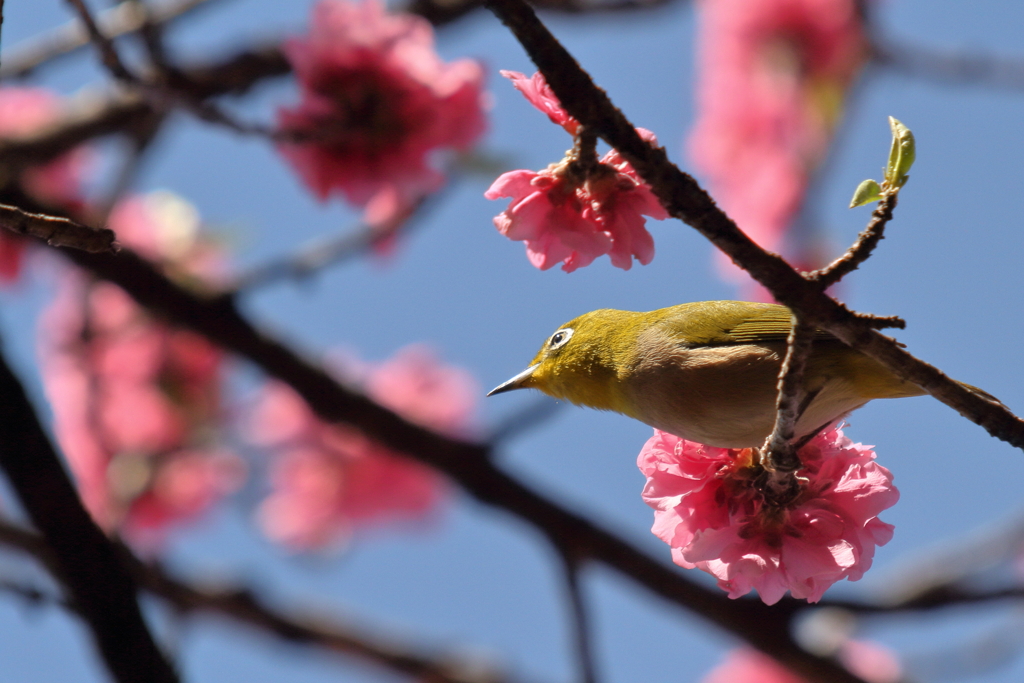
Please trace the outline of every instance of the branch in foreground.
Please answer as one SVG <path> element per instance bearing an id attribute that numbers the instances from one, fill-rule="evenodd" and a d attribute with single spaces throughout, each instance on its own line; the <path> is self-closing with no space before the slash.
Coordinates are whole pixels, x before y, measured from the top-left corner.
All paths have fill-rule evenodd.
<path id="1" fill-rule="evenodd" d="M 788 631 L 793 612 L 770 608 L 758 601 L 730 601 L 724 594 L 696 585 L 677 570 L 654 559 L 586 519 L 559 506 L 498 469 L 487 446 L 448 438 L 409 422 L 358 393 L 337 383 L 330 375 L 255 328 L 238 313 L 230 298 L 202 298 L 177 286 L 127 248 L 115 256 L 66 251 L 62 254 L 95 275 L 118 285 L 143 306 L 177 324 L 194 331 L 259 366 L 265 373 L 290 385 L 324 421 L 351 424 L 383 444 L 431 466 L 448 475 L 481 502 L 509 511 L 533 525 L 563 548 L 572 549 L 578 557 L 600 561 L 666 599 L 698 613 L 782 661 L 810 679 L 832 683 L 855 683 L 860 680 L 831 661 L 809 654 L 798 646 Z"/>
<path id="2" fill-rule="evenodd" d="M 133 577 L 141 588 L 165 600 L 174 608 L 183 613 L 205 612 L 230 618 L 242 624 L 265 631 L 292 643 L 317 646 L 335 652 L 360 658 L 401 674 L 436 683 L 509 683 L 508 677 L 478 661 L 468 661 L 453 655 L 428 654 L 427 649 L 399 642 L 391 638 L 369 636 L 363 628 L 343 623 L 285 615 L 263 604 L 251 589 L 213 590 L 201 589 L 171 577 L 159 567 L 142 562 L 126 548 L 120 546 L 121 555 Z M 11 524 L 0 521 L 0 542 L 20 550 L 34 557 L 51 571 L 55 569 L 56 559 L 41 537 Z"/>
<path id="3" fill-rule="evenodd" d="M 660 199 L 664 207 L 673 216 L 692 226 L 804 320 L 825 330 L 889 368 L 897 376 L 912 383 L 1011 445 L 1024 450 L 1024 422 L 1001 404 L 993 402 L 955 382 L 937 368 L 907 353 L 894 339 L 879 334 L 871 321 L 863 319 L 821 291 L 819 283 L 809 282 L 777 255 L 765 251 L 738 228 L 695 181 L 670 162 L 663 148 L 653 148 L 640 137 L 634 127 L 535 16 L 534 12 L 521 0 L 487 0 L 487 6 L 511 29 L 541 72 L 565 109 L 583 125 L 592 128 L 610 145 L 619 151 Z"/>
<path id="4" fill-rule="evenodd" d="M 116 680 L 122 683 L 177 683 L 177 675 L 157 646 L 142 616 L 136 597 L 136 588 L 111 542 L 95 524 L 81 503 L 70 479 L 48 439 L 20 384 L 0 355 L 0 465 L 31 519 L 53 552 L 56 575 L 68 590 L 71 600 L 90 628 L 103 658 Z"/>
<path id="5" fill-rule="evenodd" d="M 51 246 L 72 248 L 94 253 L 105 252 L 115 252 L 118 248 L 115 242 L 116 235 L 112 230 L 105 228 L 95 229 L 63 217 L 29 212 L 12 205 L 0 204 L 0 227 L 19 235 L 39 238 Z"/>

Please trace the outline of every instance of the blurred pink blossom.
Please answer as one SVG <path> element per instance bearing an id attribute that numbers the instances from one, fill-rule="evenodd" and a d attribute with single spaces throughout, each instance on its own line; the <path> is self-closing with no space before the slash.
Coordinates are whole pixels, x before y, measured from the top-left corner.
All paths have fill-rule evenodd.
<path id="1" fill-rule="evenodd" d="M 890 541 L 894 527 L 879 520 L 876 515 L 895 504 L 899 495 L 889 471 L 875 462 L 875 455 L 869 447 L 852 443 L 833 425 L 811 440 L 799 453 L 803 467 L 798 474 L 806 479 L 801 494 L 788 506 L 767 505 L 755 479 L 762 472 L 751 449 L 726 449 L 702 445 L 656 430 L 638 456 L 638 466 L 648 479 L 642 497 L 656 511 L 652 532 L 671 546 L 673 560 L 682 567 L 703 569 L 717 578 L 719 585 L 735 599 L 755 588 L 766 605 L 776 603 L 788 589 L 794 597 L 816 602 L 836 580 L 858 580 L 871 565 L 875 547 Z"/>
<path id="2" fill-rule="evenodd" d="M 743 648 L 728 652 L 725 660 L 702 679 L 701 683 L 807 683 L 805 679 L 786 668 L 774 659 L 756 650 Z M 839 660 L 850 672 L 869 683 L 895 683 L 901 679 L 902 668 L 898 660 L 892 652 L 878 644 L 864 641 L 849 640 L 842 644 L 838 656 Z"/>
<path id="3" fill-rule="evenodd" d="M 78 148 L 46 163 L 29 168 L 20 177 L 22 188 L 35 199 L 47 205 L 63 206 L 80 202 L 82 180 L 87 166 L 88 151 L 84 148 Z M 0 138 L 15 138 L 35 134 L 59 118 L 61 107 L 60 96 L 47 90 L 38 88 L 0 87 Z M 0 230 L 0 282 L 11 282 L 17 279 L 20 272 L 23 251 L 28 242 L 22 238 L 5 230 Z"/>
<path id="4" fill-rule="evenodd" d="M 703 0 L 699 3 L 698 118 L 689 138 L 689 151 L 696 169 L 706 176 L 710 192 L 724 209 L 750 237 L 768 250 L 779 251 L 786 231 L 800 207 L 811 174 L 824 159 L 834 130 L 842 114 L 845 95 L 864 63 L 869 49 L 855 0 Z"/>
<path id="5" fill-rule="evenodd" d="M 301 101 L 296 107 L 280 109 L 278 117 L 282 132 L 315 137 L 310 142 L 281 144 L 280 149 L 315 194 L 323 201 L 335 190 L 353 204 L 367 207 L 367 219 L 375 225 L 401 213 L 443 184 L 444 176 L 429 163 L 432 152 L 443 149 L 467 150 L 485 130 L 483 70 L 476 61 L 464 59 L 446 65 L 434 51 L 432 27 L 424 18 L 406 14 L 388 14 L 379 0 L 321 0 L 314 6 L 309 35 L 287 41 L 285 51 L 301 87 Z"/>
<path id="6" fill-rule="evenodd" d="M 642 182 L 630 165 L 613 149 L 595 164 L 581 163 L 576 150 L 570 151 L 562 161 L 538 172 L 519 170 L 503 173 L 484 194 L 487 199 L 512 198 L 508 208 L 493 219 L 495 226 L 509 239 L 526 242 L 528 260 L 543 271 L 561 262 L 563 271 L 569 272 L 588 265 L 601 255 L 608 254 L 614 266 L 629 270 L 634 258 L 645 266 L 654 258 L 654 241 L 645 226 L 645 215 L 660 220 L 669 216 L 648 186 Z M 578 123 L 563 110 L 539 72 L 530 79 L 517 72 L 502 71 L 530 102 L 571 133 L 577 132 Z M 654 146 L 658 142 L 652 132 L 638 128 L 638 133 Z"/>
<path id="7" fill-rule="evenodd" d="M 43 317 L 40 351 L 44 385 L 54 409 L 55 433 L 76 477 L 85 504 L 99 524 L 107 530 L 121 532 L 137 543 L 155 545 L 169 525 L 198 515 L 239 484 L 244 472 L 239 459 L 215 444 L 216 424 L 219 418 L 222 353 L 203 338 L 153 319 L 121 289 L 107 282 L 95 282 L 81 272 L 69 270 L 62 274 L 56 299 Z M 164 194 L 126 200 L 113 211 L 109 224 L 122 243 L 154 256 L 176 256 L 176 267 L 194 278 L 204 275 L 190 260 L 193 251 L 203 254 L 203 247 L 188 248 L 192 227 L 174 224 L 189 217 Z M 170 225 L 178 235 L 162 234 Z"/>
<path id="8" fill-rule="evenodd" d="M 266 535 L 295 549 L 308 549 L 346 543 L 356 529 L 388 522 L 417 519 L 436 508 L 446 491 L 446 484 L 438 473 L 377 443 L 352 427 L 322 423 L 295 392 L 280 383 L 269 383 L 263 390 L 248 431 L 255 443 L 270 448 L 275 455 L 271 471 L 272 491 L 261 507 L 259 516 Z M 408 347 L 383 364 L 364 370 L 361 380 L 369 396 L 409 420 L 450 435 L 466 435 L 472 420 L 478 388 L 470 376 L 460 369 L 442 365 L 424 347 Z"/>

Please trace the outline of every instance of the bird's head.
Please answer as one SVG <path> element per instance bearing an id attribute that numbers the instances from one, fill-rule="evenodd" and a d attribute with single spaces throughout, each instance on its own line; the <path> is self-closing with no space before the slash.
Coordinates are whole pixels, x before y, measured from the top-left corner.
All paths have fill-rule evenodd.
<path id="1" fill-rule="evenodd" d="M 488 396 L 517 389 L 534 388 L 556 398 L 600 409 L 621 410 L 619 404 L 622 400 L 619 382 L 623 368 L 628 366 L 641 326 L 638 313 L 608 309 L 602 309 L 585 314 L 566 323 L 549 336 L 527 368 L 490 391 Z"/>

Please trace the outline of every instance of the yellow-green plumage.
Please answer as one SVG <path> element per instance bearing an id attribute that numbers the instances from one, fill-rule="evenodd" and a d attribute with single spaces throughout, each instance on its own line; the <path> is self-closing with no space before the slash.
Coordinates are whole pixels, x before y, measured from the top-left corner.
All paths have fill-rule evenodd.
<path id="1" fill-rule="evenodd" d="M 635 312 L 604 309 L 587 313 L 567 323 L 548 339 L 527 369 L 490 393 L 533 387 L 556 398 L 599 409 L 616 411 L 678 436 L 709 445 L 736 448 L 762 445 L 774 423 L 777 378 L 791 325 L 791 313 L 785 306 L 729 300 L 683 304 L 650 312 Z M 805 372 L 805 389 L 812 398 L 797 423 L 797 436 L 811 432 L 874 399 L 916 396 L 925 393 L 917 386 L 899 379 L 877 362 L 819 330 Z"/>

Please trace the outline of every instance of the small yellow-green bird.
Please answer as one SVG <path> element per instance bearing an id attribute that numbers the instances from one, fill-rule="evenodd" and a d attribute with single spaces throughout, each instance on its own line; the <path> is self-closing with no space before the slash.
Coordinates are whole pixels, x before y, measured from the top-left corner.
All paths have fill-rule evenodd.
<path id="1" fill-rule="evenodd" d="M 598 409 L 616 411 L 682 438 L 721 448 L 760 447 L 773 429 L 779 372 L 791 326 L 791 311 L 782 305 L 734 301 L 709 301 L 683 304 L 646 313 L 605 309 L 589 312 L 565 324 L 549 337 L 528 367 L 487 394 L 533 387 L 555 398 Z M 822 330 L 817 332 L 805 371 L 806 404 L 796 426 L 796 436 L 808 435 L 873 399 L 908 397 L 925 394 L 918 386 L 900 379 L 873 359 L 847 346 Z M 964 385 L 994 402 L 984 391 Z"/>

